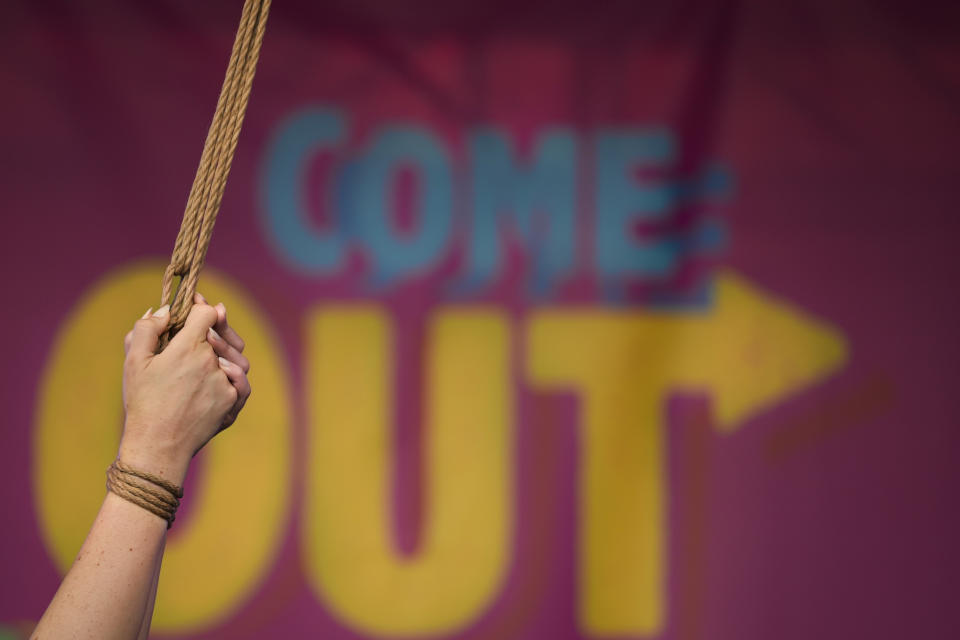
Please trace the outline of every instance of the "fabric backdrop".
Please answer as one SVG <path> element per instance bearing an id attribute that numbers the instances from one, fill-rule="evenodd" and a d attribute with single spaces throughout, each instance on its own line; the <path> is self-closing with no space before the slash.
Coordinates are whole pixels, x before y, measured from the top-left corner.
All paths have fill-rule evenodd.
<path id="1" fill-rule="evenodd" d="M 277 1 L 271 15 L 249 109 L 200 290 L 227 305 L 230 320 L 247 340 L 253 394 L 241 419 L 198 456 L 166 551 L 153 629 L 156 636 L 216 638 L 957 638 L 959 429 L 956 255 L 960 82 L 958 11 L 949 3 L 868 1 L 488 2 Z M 73 2 L 25 0 L 6 3 L 0 27 L 0 253 L 4 276 L 0 496 L 6 516 L 0 537 L 0 637 L 26 637 L 68 568 L 97 510 L 121 425 L 122 336 L 145 309 L 154 305 L 227 62 L 241 1 Z"/>

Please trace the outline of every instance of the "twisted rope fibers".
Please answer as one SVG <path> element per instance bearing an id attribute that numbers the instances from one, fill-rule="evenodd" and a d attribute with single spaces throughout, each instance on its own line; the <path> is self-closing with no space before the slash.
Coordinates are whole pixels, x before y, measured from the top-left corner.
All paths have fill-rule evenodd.
<path id="1" fill-rule="evenodd" d="M 159 477 L 130 467 L 116 459 L 107 470 L 106 486 L 109 491 L 167 521 L 168 530 L 173 524 L 183 493 L 182 488 Z"/>
<path id="2" fill-rule="evenodd" d="M 245 0 L 223 85 L 203 149 L 199 165 L 187 202 L 181 225 L 170 262 L 164 273 L 162 282 L 161 305 L 171 304 L 169 327 L 160 340 L 160 351 L 182 327 L 191 307 L 198 280 L 205 258 L 239 137 L 260 52 L 271 0 Z M 173 294 L 174 277 L 180 277 L 180 284 Z"/>

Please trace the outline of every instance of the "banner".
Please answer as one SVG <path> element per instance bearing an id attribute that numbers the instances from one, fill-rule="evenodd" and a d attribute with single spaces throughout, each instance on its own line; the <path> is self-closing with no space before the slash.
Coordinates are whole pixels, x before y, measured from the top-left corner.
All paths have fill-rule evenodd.
<path id="1" fill-rule="evenodd" d="M 682 4 L 313 3 L 275 2 L 242 134 L 199 290 L 227 306 L 230 322 L 246 340 L 253 394 L 239 420 L 196 457 L 163 562 L 152 632 L 159 637 L 480 638 L 947 638 L 956 624 L 951 585 L 960 562 L 955 543 L 958 433 L 955 267 L 958 48 L 947 10 L 911 11 L 849 3 L 698 2 Z M 0 29 L 2 261 L 6 277 L 0 475 L 6 520 L 0 546 L 0 637 L 27 637 L 69 568 L 98 510 L 122 425 L 122 338 L 143 311 L 154 305 L 226 65 L 241 3 L 17 3 Z"/>

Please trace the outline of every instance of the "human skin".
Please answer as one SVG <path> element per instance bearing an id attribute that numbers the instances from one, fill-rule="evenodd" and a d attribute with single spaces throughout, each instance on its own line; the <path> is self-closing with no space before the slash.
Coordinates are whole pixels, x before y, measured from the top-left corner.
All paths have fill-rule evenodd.
<path id="1" fill-rule="evenodd" d="M 224 305 L 210 306 L 198 293 L 185 324 L 161 354 L 154 354 L 159 338 L 169 322 L 169 307 L 144 315 L 126 337 L 123 388 L 125 422 L 117 458 L 137 470 L 151 473 L 182 487 L 192 457 L 218 433 L 232 424 L 250 394 L 243 340 L 227 322 Z M 80 551 L 35 630 L 31 638 L 84 638 L 125 639 L 148 636 L 167 531 L 167 521 L 109 491 Z"/>

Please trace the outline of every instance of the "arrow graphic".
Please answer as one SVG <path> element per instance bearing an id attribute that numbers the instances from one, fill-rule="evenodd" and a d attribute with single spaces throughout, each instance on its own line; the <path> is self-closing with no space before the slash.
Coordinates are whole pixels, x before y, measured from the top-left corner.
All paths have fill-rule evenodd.
<path id="1" fill-rule="evenodd" d="M 536 313 L 530 321 L 527 336 L 528 375 L 534 389 L 573 392 L 580 398 L 582 441 L 580 489 L 579 616 L 583 631 L 592 634 L 653 634 L 662 630 L 664 619 L 666 481 L 664 471 L 664 405 L 669 393 L 701 392 L 710 397 L 717 427 L 725 434 L 738 430 L 749 418 L 838 371 L 847 359 L 847 346 L 839 331 L 796 307 L 769 295 L 734 273 L 726 270 L 716 278 L 713 306 L 696 312 L 546 309 Z"/>

